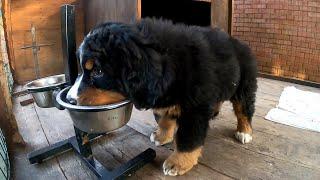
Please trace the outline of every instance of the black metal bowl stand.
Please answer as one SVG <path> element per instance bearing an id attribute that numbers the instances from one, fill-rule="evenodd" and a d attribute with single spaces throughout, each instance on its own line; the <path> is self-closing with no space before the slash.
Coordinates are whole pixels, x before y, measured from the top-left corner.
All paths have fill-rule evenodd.
<path id="1" fill-rule="evenodd" d="M 49 146 L 32 152 L 28 154 L 28 158 L 31 164 L 40 163 L 47 159 L 54 157 L 56 155 L 61 154 L 70 150 L 74 150 L 74 151 L 85 163 L 88 168 L 100 179 L 114 179 L 123 178 L 129 175 L 147 163 L 151 161 L 155 158 L 156 154 L 153 149 L 149 148 L 134 158 L 130 160 L 126 163 L 115 169 L 111 171 L 108 170 L 93 156 L 91 146 L 91 141 L 105 134 L 90 134 L 86 133 L 75 127 L 74 128 L 75 132 L 75 136 L 69 138 L 65 140 L 61 141 Z"/>
<path id="2" fill-rule="evenodd" d="M 31 164 L 40 163 L 55 156 L 63 153 L 67 151 L 72 150 L 84 161 L 87 167 L 100 179 L 107 179 L 105 180 L 123 178 L 144 165 L 154 159 L 156 155 L 156 153 L 153 149 L 149 148 L 124 164 L 111 171 L 106 169 L 98 160 L 93 157 L 91 146 L 91 142 L 95 139 L 106 134 L 90 134 L 80 130 L 74 126 L 75 136 L 69 138 L 65 140 L 61 141 L 49 146 L 32 152 L 28 154 L 28 158 Z M 75 51 L 76 47 L 75 42 L 75 10 L 74 6 L 70 5 L 63 5 L 61 8 L 61 20 L 62 44 L 64 59 L 66 80 L 68 85 L 72 85 L 75 81 L 78 74 L 77 65 L 77 60 L 75 56 Z"/>

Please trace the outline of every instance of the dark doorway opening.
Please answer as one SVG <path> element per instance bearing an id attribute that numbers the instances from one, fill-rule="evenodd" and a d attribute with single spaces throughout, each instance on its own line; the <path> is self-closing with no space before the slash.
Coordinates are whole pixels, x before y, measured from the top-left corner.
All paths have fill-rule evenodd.
<path id="1" fill-rule="evenodd" d="M 141 14 L 142 18 L 147 17 L 154 17 L 158 18 L 169 19 L 176 23 L 184 23 L 188 25 L 210 26 L 211 20 L 211 3 L 205 1 L 183 0 L 141 0 Z"/>

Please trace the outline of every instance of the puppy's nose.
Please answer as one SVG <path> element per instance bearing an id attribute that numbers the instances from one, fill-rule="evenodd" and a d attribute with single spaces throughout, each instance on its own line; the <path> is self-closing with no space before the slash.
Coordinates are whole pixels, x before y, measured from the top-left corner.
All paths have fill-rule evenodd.
<path id="1" fill-rule="evenodd" d="M 75 105 L 77 105 L 77 101 L 75 99 L 71 99 L 69 100 L 68 100 L 70 104 Z"/>
<path id="2" fill-rule="evenodd" d="M 73 105 L 77 105 L 77 100 L 73 98 L 69 97 L 66 98 L 69 103 Z"/>

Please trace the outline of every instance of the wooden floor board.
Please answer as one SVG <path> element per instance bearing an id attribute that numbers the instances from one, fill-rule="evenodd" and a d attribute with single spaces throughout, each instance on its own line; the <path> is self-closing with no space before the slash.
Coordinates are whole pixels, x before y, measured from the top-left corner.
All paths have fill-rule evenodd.
<path id="1" fill-rule="evenodd" d="M 263 132 L 270 135 L 274 135 L 282 137 L 285 137 L 291 140 L 296 140 L 300 142 L 304 142 L 312 144 L 320 144 L 320 138 L 316 138 L 319 137 L 320 133 L 307 130 L 299 129 L 294 127 L 281 124 L 266 120 L 262 117 L 257 115 L 255 115 L 252 121 L 253 129 L 256 130 Z M 225 124 L 226 125 L 233 124 L 233 126 L 236 126 L 237 121 L 235 116 L 234 115 L 233 110 L 227 108 L 223 108 L 217 119 L 221 119 L 219 120 L 212 120 L 213 124 L 218 123 L 220 122 Z M 307 139 L 309 141 L 304 141 Z M 302 138 L 304 137 L 305 139 Z"/>
<path id="2" fill-rule="evenodd" d="M 305 167 L 272 157 L 260 154 L 250 149 L 241 148 L 239 144 L 229 142 L 221 138 L 208 138 L 205 145 L 204 151 L 204 155 L 200 161 L 206 164 L 212 168 L 223 172 L 231 176 L 235 177 L 239 179 L 284 179 L 282 178 L 291 179 L 320 179 L 320 172 L 316 170 Z"/>
<path id="3" fill-rule="evenodd" d="M 36 149 L 48 146 L 48 142 L 45 135 L 40 123 L 33 104 L 26 106 L 20 106 L 19 102 L 32 97 L 29 95 L 25 96 L 18 97 L 14 99 L 14 113 L 18 124 L 19 130 L 24 139 L 26 143 L 26 147 L 17 146 L 14 150 L 14 154 L 15 154 L 13 162 L 13 179 L 66 179 L 56 159 L 54 158 L 48 161 L 48 163 L 40 165 L 30 165 L 26 157 L 28 153 Z"/>
<path id="4" fill-rule="evenodd" d="M 129 131 L 128 129 L 131 129 L 133 133 L 126 137 L 118 141 L 114 141 L 113 146 L 119 148 L 119 152 L 123 152 L 129 157 L 123 156 L 125 161 L 130 160 L 126 158 L 131 158 L 135 156 L 140 152 L 150 147 L 156 150 L 157 156 L 153 163 L 148 164 L 141 169 L 134 173 L 131 178 L 134 179 L 173 179 L 167 177 L 163 175 L 162 168 L 162 164 L 165 159 L 169 156 L 172 151 L 164 147 L 157 147 L 149 141 L 149 138 L 141 134 L 128 127 L 127 129 L 121 129 L 124 131 Z M 175 179 L 229 179 L 231 178 L 201 164 L 196 166 L 194 170 L 186 175 Z"/>
<path id="5" fill-rule="evenodd" d="M 134 108 L 132 114 L 133 114 L 130 121 L 128 122 L 128 126 L 129 126 L 141 133 L 147 136 L 148 136 L 156 129 L 157 125 L 157 124 L 154 118 L 153 114 L 151 110 L 145 111 L 140 111 Z"/>
<path id="6" fill-rule="evenodd" d="M 142 179 L 148 179 L 153 177 L 157 177 L 161 179 L 165 178 L 162 172 L 162 163 L 172 151 L 164 147 L 155 147 L 149 140 L 149 138 L 126 126 L 125 127 L 96 140 L 93 144 L 93 151 L 96 158 L 109 169 L 115 168 L 137 155 L 149 147 L 156 149 L 157 153 L 157 159 L 151 164 L 144 167 L 131 177 L 133 179 L 142 177 Z M 26 158 L 26 154 L 16 154 L 15 158 L 19 159 L 19 162 L 15 164 L 17 168 L 24 167 L 21 174 L 19 172 L 15 174 L 16 179 L 25 179 L 27 174 L 26 171 L 35 172 L 33 176 L 29 176 L 33 179 L 41 179 L 44 177 L 62 179 L 96 179 L 89 169 L 83 164 L 73 152 L 68 152 L 43 163 L 35 166 L 28 163 Z M 33 140 L 36 140 L 41 142 L 50 142 L 38 147 L 32 147 L 33 150 L 52 144 L 73 135 L 71 120 L 66 112 L 53 109 L 42 109 L 33 105 L 25 107 L 32 107 L 31 111 L 26 113 L 35 115 L 34 119 L 38 121 L 40 132 L 46 132 L 47 137 L 43 134 L 44 139 L 36 139 L 37 136 L 29 137 Z M 210 179 L 212 176 L 220 179 L 229 179 L 229 177 L 219 173 L 205 166 L 200 165 L 195 168 L 195 171 L 182 178 L 194 179 L 202 173 L 203 179 Z M 52 172 L 48 167 L 60 170 L 61 178 Z M 33 142 L 27 141 L 28 145 L 33 146 Z M 32 151 L 30 150 L 22 149 L 25 153 Z M 144 177 L 146 169 L 149 173 Z M 42 176 L 43 173 L 48 176 Z M 19 113 L 15 114 L 20 117 Z M 27 126 L 27 130 L 31 130 Z"/>
<path id="7" fill-rule="evenodd" d="M 319 152 L 320 146 L 320 133 L 306 130 L 304 130 L 289 126 L 269 121 L 263 119 L 263 117 L 255 115 L 252 122 L 254 133 L 254 141 L 256 136 L 259 137 L 263 136 L 274 140 L 274 142 L 280 143 L 278 141 L 285 143 L 284 145 L 294 145 L 296 146 L 295 150 L 301 149 L 305 151 L 300 152 L 303 155 L 310 158 L 310 163 L 312 161 L 320 166 L 320 150 Z M 210 122 L 213 127 L 222 126 L 227 129 L 236 129 L 236 124 L 237 122 L 233 112 L 231 109 L 224 108 L 216 119 Z M 281 142 L 279 147 L 275 147 L 275 151 L 276 150 L 280 149 Z M 263 140 L 260 147 L 262 147 L 264 142 Z M 266 143 L 268 141 L 266 138 Z"/>
<path id="8" fill-rule="evenodd" d="M 256 130 L 254 132 L 254 137 L 253 142 L 245 145 L 237 144 L 243 148 L 250 149 L 255 152 L 269 156 L 296 164 L 306 167 L 315 169 L 320 171 L 320 161 L 319 163 L 320 156 L 319 152 L 320 144 L 314 144 L 306 143 L 300 140 L 293 140 L 288 138 L 275 135 L 266 134 L 262 131 Z M 220 138 L 230 142 L 231 143 L 240 143 L 235 140 L 234 136 L 236 125 L 233 126 L 227 125 L 223 122 L 216 122 L 214 127 L 208 135 L 208 138 Z"/>
<path id="9" fill-rule="evenodd" d="M 162 168 L 162 163 L 168 156 L 172 151 L 164 147 L 157 147 L 149 141 L 149 138 L 127 126 L 124 127 L 103 137 L 98 139 L 93 146 L 95 157 L 100 160 L 103 165 L 110 169 L 113 169 L 126 162 L 145 150 L 150 147 L 156 150 L 157 156 L 154 162 L 148 164 L 129 177 L 129 179 L 168 179 L 163 175 Z M 210 168 L 200 165 L 195 168 L 195 171 L 192 172 L 183 177 L 180 177 L 180 179 L 195 179 L 201 175 L 201 179 L 211 179 L 212 177 L 216 179 L 230 179 L 230 177 L 224 175 Z"/>
<path id="10" fill-rule="evenodd" d="M 293 86 L 301 90 L 309 91 L 313 92 L 320 93 L 320 89 L 318 88 L 307 86 L 297 84 L 286 82 L 269 79 L 263 78 L 258 78 L 258 87 L 262 87 L 265 90 L 269 90 L 267 91 L 271 93 L 275 93 L 279 95 L 280 95 L 279 92 L 281 93 L 283 89 L 284 88 L 289 86 Z"/>
<path id="11" fill-rule="evenodd" d="M 299 89 L 320 93 L 319 89 L 273 80 L 258 78 L 258 87 L 256 105 L 256 112 L 253 118 L 254 138 L 252 143 L 244 145 L 237 142 L 234 137 L 237 122 L 233 112 L 231 103 L 225 102 L 219 115 L 215 120 L 211 120 L 203 155 L 196 167 L 184 176 L 177 177 L 177 179 L 320 179 L 320 133 L 299 129 L 265 120 L 264 117 L 268 111 L 276 106 L 284 87 L 293 85 Z M 72 122 L 67 112 L 54 109 L 42 109 L 33 104 L 22 107 L 18 102 L 30 97 L 30 95 L 15 98 L 15 111 L 20 131 L 27 143 L 26 147 L 16 147 L 14 161 L 14 179 L 97 179 L 73 152 L 68 152 L 50 160 L 38 165 L 30 165 L 26 158 L 26 154 L 31 151 L 49 145 L 73 135 Z M 158 153 L 155 161 L 143 167 L 129 177 L 129 179 L 176 179 L 171 177 L 164 176 L 162 170 L 162 163 L 172 152 L 172 145 L 156 147 L 149 141 L 149 135 L 156 129 L 157 125 L 151 111 L 139 111 L 134 108 L 132 117 L 127 126 L 95 140 L 93 144 L 93 151 L 96 158 L 109 169 L 117 167 L 151 146 Z"/>

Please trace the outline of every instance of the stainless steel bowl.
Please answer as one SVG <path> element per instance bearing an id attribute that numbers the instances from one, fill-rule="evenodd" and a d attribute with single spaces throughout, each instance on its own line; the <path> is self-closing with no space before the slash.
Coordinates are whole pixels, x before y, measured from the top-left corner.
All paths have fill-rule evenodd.
<path id="1" fill-rule="evenodd" d="M 31 93 L 37 105 L 42 108 L 46 108 L 55 107 L 54 104 L 52 96 L 54 90 L 56 89 L 63 88 L 66 83 L 65 76 L 64 74 L 59 74 L 61 75 L 56 75 L 43 78 L 35 80 L 30 82 L 25 85 L 26 89 Z"/>
<path id="2" fill-rule="evenodd" d="M 66 109 L 67 109 L 72 119 L 75 126 L 81 130 L 90 133 L 103 133 L 115 130 L 125 125 L 130 119 L 133 107 L 132 103 L 128 100 L 122 101 L 118 103 L 106 105 L 96 106 L 80 106 L 71 104 L 66 100 L 66 96 L 70 88 L 71 87 L 67 87 L 59 92 L 56 97 L 57 103 Z"/>

